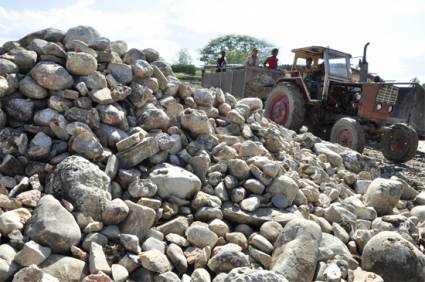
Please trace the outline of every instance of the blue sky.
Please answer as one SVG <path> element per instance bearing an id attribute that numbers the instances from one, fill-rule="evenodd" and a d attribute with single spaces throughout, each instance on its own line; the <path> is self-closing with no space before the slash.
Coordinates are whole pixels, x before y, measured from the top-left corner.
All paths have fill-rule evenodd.
<path id="1" fill-rule="evenodd" d="M 370 1 L 304 0 L 293 1 L 265 0 L 255 2 L 239 0 L 217 0 L 213 1 L 199 0 L 145 0 L 141 1 L 131 0 L 44 0 L 35 1 L 13 0 L 0 0 L 0 43 L 11 40 L 16 40 L 30 32 L 51 26 L 64 30 L 80 24 L 93 26 L 111 40 L 125 39 L 131 47 L 140 48 L 152 47 L 158 50 L 166 60 L 173 62 L 179 49 L 184 48 L 188 49 L 196 59 L 199 49 L 215 36 L 232 33 L 251 35 L 268 41 L 280 48 L 279 62 L 288 63 L 292 61 L 291 49 L 311 45 L 322 45 L 350 53 L 354 56 L 361 56 L 364 43 L 371 42 L 368 55 L 371 72 L 377 73 L 386 79 L 393 80 L 406 81 L 416 77 L 425 83 L 425 1 L 407 0 Z"/>

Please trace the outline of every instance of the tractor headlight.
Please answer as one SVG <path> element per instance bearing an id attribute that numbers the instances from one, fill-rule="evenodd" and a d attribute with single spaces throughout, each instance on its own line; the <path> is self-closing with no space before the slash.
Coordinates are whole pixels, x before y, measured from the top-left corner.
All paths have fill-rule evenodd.
<path id="1" fill-rule="evenodd" d="M 382 105 L 383 104 L 379 103 L 377 104 L 376 105 L 376 110 L 379 111 L 382 109 Z"/>
<path id="2" fill-rule="evenodd" d="M 388 110 L 390 112 L 394 111 L 393 110 L 393 106 L 391 105 L 389 105 Z"/>

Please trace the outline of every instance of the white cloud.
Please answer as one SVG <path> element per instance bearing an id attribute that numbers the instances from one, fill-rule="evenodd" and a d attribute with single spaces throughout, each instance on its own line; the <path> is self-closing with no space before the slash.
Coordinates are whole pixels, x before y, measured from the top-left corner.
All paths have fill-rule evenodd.
<path id="1" fill-rule="evenodd" d="M 217 0 L 213 1 L 191 0 L 161 0 L 157 2 L 122 0 L 119 7 L 129 7 L 118 11 L 108 8 L 104 1 L 81 0 L 67 7 L 44 10 L 17 10 L 2 8 L 0 3 L 0 42 L 17 39 L 35 30 L 51 26 L 64 30 L 80 24 L 91 25 L 113 40 L 126 40 L 131 47 L 141 48 L 152 47 L 160 51 L 163 57 L 169 61 L 173 61 L 179 49 L 188 48 L 192 54 L 204 46 L 209 39 L 222 34 L 235 33 L 251 35 L 271 42 L 280 48 L 280 62 L 290 63 L 292 59 L 291 49 L 311 45 L 322 45 L 348 52 L 356 56 L 361 55 L 364 43 L 371 41 L 368 56 L 371 71 L 389 79 L 408 80 L 416 76 L 425 83 L 425 35 L 423 31 L 425 24 L 425 1 L 369 1 L 343 2 L 334 0 L 322 1 L 307 0 L 295 1 L 266 0 L 258 2 Z"/>

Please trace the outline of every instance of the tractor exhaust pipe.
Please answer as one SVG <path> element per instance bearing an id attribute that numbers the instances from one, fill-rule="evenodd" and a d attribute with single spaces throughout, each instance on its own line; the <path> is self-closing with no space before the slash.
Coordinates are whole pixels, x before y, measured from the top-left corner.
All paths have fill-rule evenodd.
<path id="1" fill-rule="evenodd" d="M 363 58 L 359 61 L 360 73 L 360 82 L 367 82 L 368 74 L 368 63 L 366 59 L 367 47 L 368 47 L 370 43 L 369 42 L 365 44 L 363 54 Z"/>

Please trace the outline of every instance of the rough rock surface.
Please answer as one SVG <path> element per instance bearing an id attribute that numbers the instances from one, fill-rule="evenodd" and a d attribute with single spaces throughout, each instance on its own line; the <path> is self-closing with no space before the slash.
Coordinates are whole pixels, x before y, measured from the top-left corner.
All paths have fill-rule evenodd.
<path id="1" fill-rule="evenodd" d="M 388 167 L 379 167 L 380 161 L 335 144 L 324 141 L 308 132 L 298 134 L 273 123 L 264 117 L 262 100 L 254 97 L 239 99 L 217 88 L 207 89 L 180 81 L 156 50 L 129 48 L 124 41 L 111 41 L 91 27 L 77 26 L 65 32 L 50 28 L 34 32 L 17 41 L 4 42 L 0 52 L 0 281 L 25 281 L 30 277 L 39 281 L 273 281 L 383 281 L 424 281 L 424 276 L 425 192 L 400 171 L 407 168 L 397 165 L 389 174 Z M 418 169 L 411 169 L 418 174 L 424 174 Z"/>

